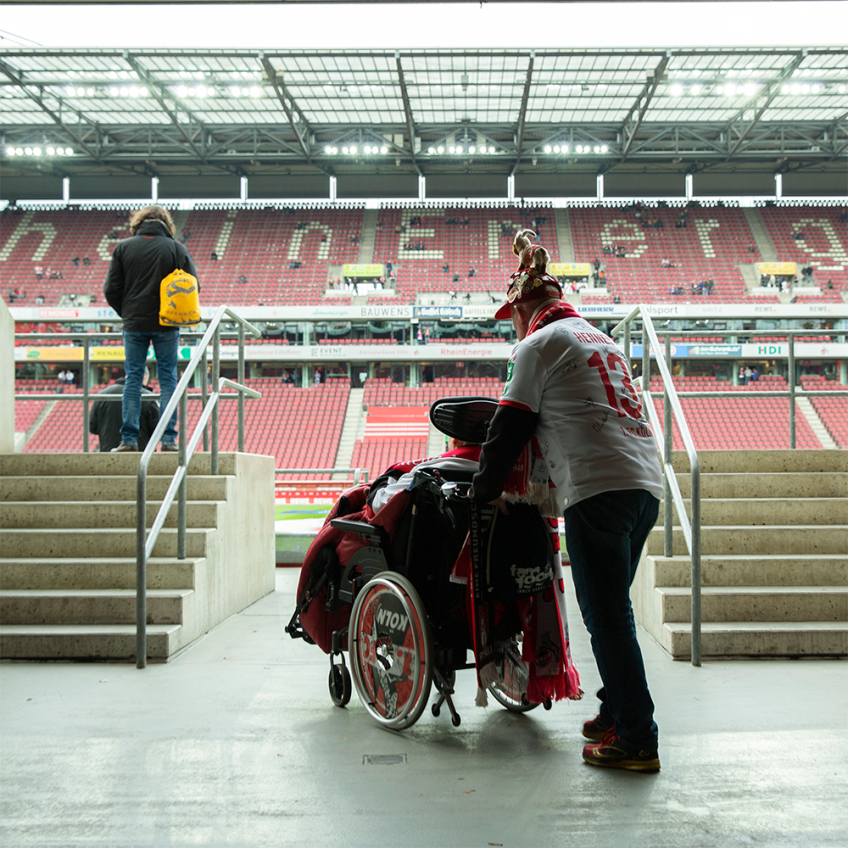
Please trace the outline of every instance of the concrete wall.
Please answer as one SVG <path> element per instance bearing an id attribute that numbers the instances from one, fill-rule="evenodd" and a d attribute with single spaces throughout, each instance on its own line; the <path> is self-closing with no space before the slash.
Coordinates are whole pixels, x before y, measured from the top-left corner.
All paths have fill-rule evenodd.
<path id="1" fill-rule="evenodd" d="M 14 423 L 15 417 L 14 386 L 14 371 L 15 367 L 14 352 L 14 321 L 5 302 L 0 299 L 0 453 L 10 453 L 14 451 Z"/>

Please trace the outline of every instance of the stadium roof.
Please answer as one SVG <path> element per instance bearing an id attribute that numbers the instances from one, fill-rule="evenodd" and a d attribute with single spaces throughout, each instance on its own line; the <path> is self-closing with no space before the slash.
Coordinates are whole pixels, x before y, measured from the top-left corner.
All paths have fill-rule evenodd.
<path id="1" fill-rule="evenodd" d="M 822 48 L 414 50 L 82 49 L 36 48 L 7 49 L 0 59 L 0 160 L 5 174 L 144 173 L 382 173 L 498 173 L 570 167 L 601 172 L 646 165 L 689 172 L 738 164 L 786 170 L 809 167 L 845 170 L 848 159 L 848 48 Z M 71 155 L 47 155 L 47 149 L 73 150 Z"/>

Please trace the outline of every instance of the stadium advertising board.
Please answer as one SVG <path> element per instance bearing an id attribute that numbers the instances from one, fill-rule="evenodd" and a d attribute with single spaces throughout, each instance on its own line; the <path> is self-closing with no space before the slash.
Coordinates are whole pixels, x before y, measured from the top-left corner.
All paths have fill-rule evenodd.
<path id="1" fill-rule="evenodd" d="M 794 262 L 759 262 L 755 264 L 760 275 L 795 276 L 797 269 L 797 264 Z"/>
<path id="2" fill-rule="evenodd" d="M 343 277 L 372 278 L 381 278 L 384 274 L 384 266 L 380 264 L 343 264 L 342 269 Z"/>
<path id="3" fill-rule="evenodd" d="M 547 269 L 549 274 L 558 277 L 589 277 L 591 273 L 591 265 L 588 263 L 550 263 Z"/>

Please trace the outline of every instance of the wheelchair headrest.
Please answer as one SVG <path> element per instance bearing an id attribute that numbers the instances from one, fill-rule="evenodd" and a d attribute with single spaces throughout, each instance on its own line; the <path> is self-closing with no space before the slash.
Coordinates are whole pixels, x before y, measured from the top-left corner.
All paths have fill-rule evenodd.
<path id="1" fill-rule="evenodd" d="M 430 421 L 441 432 L 448 436 L 467 442 L 482 444 L 486 438 L 488 426 L 498 406 L 498 401 L 490 397 L 470 396 L 468 397 L 449 397 L 436 400 L 431 406 L 429 413 Z"/>

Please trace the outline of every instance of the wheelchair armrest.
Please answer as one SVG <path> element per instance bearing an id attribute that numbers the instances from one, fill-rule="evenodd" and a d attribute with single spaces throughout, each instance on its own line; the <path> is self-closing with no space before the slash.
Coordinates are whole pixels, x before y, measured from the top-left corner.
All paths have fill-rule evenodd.
<path id="1" fill-rule="evenodd" d="M 361 538 L 373 544 L 383 546 L 386 541 L 386 536 L 385 532 L 382 528 L 368 524 L 364 522 L 355 521 L 341 518 L 343 519 L 332 519 L 330 523 L 333 528 L 349 533 L 356 533 Z"/>

